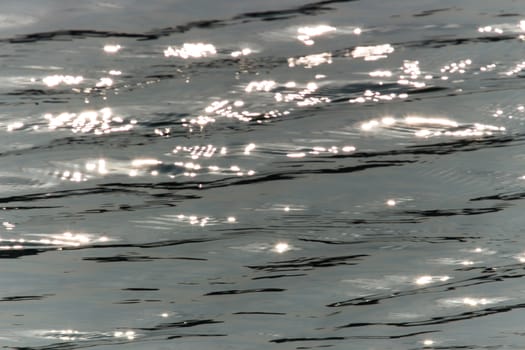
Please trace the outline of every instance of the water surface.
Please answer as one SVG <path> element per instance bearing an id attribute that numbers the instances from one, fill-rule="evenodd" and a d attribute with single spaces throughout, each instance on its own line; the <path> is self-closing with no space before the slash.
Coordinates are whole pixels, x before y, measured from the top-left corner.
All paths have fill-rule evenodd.
<path id="1" fill-rule="evenodd" d="M 515 1 L 406 1 L 391 4 L 376 0 L 274 1 L 85 1 L 77 4 L 56 0 L 35 2 L 7 0 L 1 4 L 0 159 L 0 255 L 2 267 L 0 344 L 7 349 L 316 349 L 518 349 L 523 347 L 523 285 L 525 250 L 523 231 L 525 112 L 522 87 L 525 8 Z"/>

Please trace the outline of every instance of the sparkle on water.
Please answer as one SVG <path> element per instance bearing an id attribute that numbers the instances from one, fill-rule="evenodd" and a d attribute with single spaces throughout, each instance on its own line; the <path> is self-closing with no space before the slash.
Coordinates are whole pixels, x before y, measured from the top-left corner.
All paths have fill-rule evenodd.
<path id="1" fill-rule="evenodd" d="M 226 348 L 246 338 L 262 349 L 269 342 L 295 348 L 347 346 L 350 338 L 357 348 L 380 348 L 386 338 L 393 348 L 483 348 L 505 339 L 504 347 L 519 348 L 521 332 L 509 310 L 522 307 L 518 282 L 525 259 L 520 233 L 524 157 L 520 149 L 525 112 L 520 90 L 525 64 L 517 48 L 525 39 L 525 21 L 504 4 L 497 6 L 492 18 L 487 4 L 478 23 L 473 22 L 470 4 L 436 10 L 419 2 L 415 13 L 403 8 L 375 12 L 369 26 L 358 2 L 324 1 L 283 11 L 249 12 L 223 20 L 191 21 L 183 25 L 132 30 L 76 30 L 56 17 L 57 31 L 12 36 L 10 30 L 30 33 L 35 25 L 46 27 L 51 22 L 21 15 L 0 15 L 0 27 L 4 29 L 4 82 L 0 130 L 5 138 L 0 179 L 4 184 L 0 249 L 5 265 L 4 305 L 16 301 L 19 314 L 5 312 L 6 339 L 21 347 L 25 340 L 53 342 L 52 348 L 124 345 L 135 347 L 175 339 L 190 337 L 205 346 L 203 339 L 225 339 L 215 345 Z M 104 1 L 84 7 L 119 15 L 126 7 Z M 40 330 L 43 315 L 56 329 Z M 465 337 L 479 327 L 479 337 Z"/>

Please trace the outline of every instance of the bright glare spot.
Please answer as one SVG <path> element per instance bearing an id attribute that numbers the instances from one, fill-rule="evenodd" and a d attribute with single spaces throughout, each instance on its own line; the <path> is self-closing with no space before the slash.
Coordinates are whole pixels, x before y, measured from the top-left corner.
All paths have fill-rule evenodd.
<path id="1" fill-rule="evenodd" d="M 107 168 L 106 167 L 106 161 L 103 159 L 99 159 L 98 162 L 98 170 L 99 174 L 107 174 L 108 172 Z"/>
<path id="2" fill-rule="evenodd" d="M 314 91 L 318 89 L 318 85 L 314 82 L 309 82 L 306 87 L 306 89 L 310 91 Z"/>
<path id="3" fill-rule="evenodd" d="M 248 55 L 252 53 L 252 50 L 248 48 L 245 48 L 239 51 L 235 51 L 231 53 L 231 56 L 235 58 L 242 56 L 244 56 Z"/>
<path id="4" fill-rule="evenodd" d="M 370 72 L 369 71 L 369 76 L 374 77 L 390 77 L 392 76 L 392 72 L 387 70 L 378 70 Z"/>
<path id="5" fill-rule="evenodd" d="M 468 297 L 463 299 L 463 303 L 466 305 L 471 306 L 485 305 L 487 304 L 487 300 L 484 298 L 480 299 L 474 298 L 468 298 Z"/>
<path id="6" fill-rule="evenodd" d="M 288 63 L 289 67 L 293 67 L 302 65 L 306 68 L 310 68 L 318 66 L 322 64 L 332 64 L 332 54 L 328 52 L 327 53 L 315 54 L 301 57 L 297 58 L 292 57 L 288 58 Z"/>
<path id="7" fill-rule="evenodd" d="M 104 77 L 100 78 L 99 82 L 96 83 L 96 87 L 109 87 L 113 85 L 113 81 L 111 78 L 107 77 Z"/>
<path id="8" fill-rule="evenodd" d="M 408 124 L 414 125 L 425 124 L 430 124 L 443 126 L 450 127 L 458 127 L 458 123 L 454 121 L 448 119 L 442 118 L 431 118 L 415 116 L 410 116 L 405 118 L 405 122 Z"/>
<path id="9" fill-rule="evenodd" d="M 111 75 L 121 75 L 122 73 L 121 71 L 117 70 L 110 70 L 108 73 Z"/>
<path id="10" fill-rule="evenodd" d="M 290 247 L 288 243 L 282 242 L 278 242 L 274 247 L 274 251 L 278 253 L 283 253 L 290 250 Z"/>
<path id="11" fill-rule="evenodd" d="M 288 152 L 287 157 L 292 158 L 302 158 L 306 156 L 307 155 L 303 152 L 298 152 L 296 153 L 289 153 Z"/>
<path id="12" fill-rule="evenodd" d="M 24 123 L 22 122 L 16 122 L 9 124 L 7 127 L 7 131 L 10 132 L 15 131 L 13 130 L 21 129 L 24 125 Z"/>
<path id="13" fill-rule="evenodd" d="M 151 166 L 161 164 L 162 162 L 158 160 L 154 159 L 136 159 L 131 162 L 132 166 L 136 167 L 147 166 Z"/>
<path id="14" fill-rule="evenodd" d="M 389 199 L 386 204 L 389 206 L 395 206 L 397 204 L 395 200 L 391 199 Z"/>
<path id="15" fill-rule="evenodd" d="M 426 346 L 430 346 L 434 344 L 434 341 L 429 339 L 427 339 L 423 341 L 423 345 Z"/>
<path id="16" fill-rule="evenodd" d="M 361 126 L 361 129 L 365 131 L 367 131 L 371 130 L 375 127 L 379 125 L 379 122 L 375 120 L 371 120 L 371 121 L 363 123 Z"/>
<path id="17" fill-rule="evenodd" d="M 373 61 L 388 57 L 386 56 L 394 51 L 394 47 L 389 44 L 381 44 L 383 45 L 367 46 L 359 46 L 354 49 L 351 53 L 353 58 L 362 58 L 367 61 Z"/>
<path id="18" fill-rule="evenodd" d="M 287 206 L 283 209 L 285 212 L 289 212 L 290 211 L 290 207 L 288 206 Z"/>
<path id="19" fill-rule="evenodd" d="M 432 276 L 431 276 L 425 275 L 427 276 L 422 276 L 416 279 L 415 283 L 419 285 L 424 285 L 429 283 L 432 282 Z"/>
<path id="20" fill-rule="evenodd" d="M 385 117 L 381 119 L 381 122 L 385 125 L 392 125 L 396 123 L 396 120 L 394 118 L 390 117 Z"/>
<path id="21" fill-rule="evenodd" d="M 360 35 L 362 33 L 362 29 L 360 28 L 355 28 L 353 31 L 354 34 L 356 35 Z"/>
<path id="22" fill-rule="evenodd" d="M 245 91 L 249 93 L 253 91 L 262 91 L 267 92 L 273 89 L 277 82 L 269 80 L 265 80 L 263 81 L 253 81 L 248 84 L 245 89 Z"/>
<path id="23" fill-rule="evenodd" d="M 119 45 L 105 45 L 104 47 L 104 51 L 107 53 L 114 53 L 118 52 L 121 48 L 121 46 Z"/>
<path id="24" fill-rule="evenodd" d="M 255 144 L 251 143 L 245 147 L 244 152 L 245 155 L 249 155 L 251 151 L 255 149 L 256 148 Z"/>
<path id="25" fill-rule="evenodd" d="M 165 57 L 171 57 L 169 56 L 184 58 L 182 59 L 195 58 L 200 58 L 209 56 L 217 53 L 215 46 L 211 44 L 197 43 L 184 43 L 182 47 L 168 47 L 164 52 Z"/>
<path id="26" fill-rule="evenodd" d="M 117 331 L 115 332 L 114 333 L 114 337 L 119 338 L 127 338 L 128 340 L 132 340 L 135 338 L 136 334 L 134 331 L 124 331 L 126 332 L 121 331 Z"/>
<path id="27" fill-rule="evenodd" d="M 236 222 L 236 218 L 234 217 L 228 217 L 227 220 L 229 223 L 234 223 Z"/>
<path id="28" fill-rule="evenodd" d="M 11 230 L 16 227 L 15 226 L 15 225 L 10 223 L 6 221 L 2 223 L 3 225 L 6 229 L 7 230 Z"/>
<path id="29" fill-rule="evenodd" d="M 336 28 L 331 26 L 325 25 L 319 25 L 314 27 L 301 27 L 297 29 L 297 39 L 304 43 L 304 44 L 309 46 L 314 44 L 312 37 L 320 36 L 324 34 L 336 31 Z"/>
<path id="30" fill-rule="evenodd" d="M 51 75 L 53 76 L 48 76 L 42 79 L 43 83 L 47 85 L 49 87 L 53 87 L 63 83 L 67 85 L 76 85 L 82 82 L 83 81 L 83 77 L 81 76 L 59 75 Z"/>

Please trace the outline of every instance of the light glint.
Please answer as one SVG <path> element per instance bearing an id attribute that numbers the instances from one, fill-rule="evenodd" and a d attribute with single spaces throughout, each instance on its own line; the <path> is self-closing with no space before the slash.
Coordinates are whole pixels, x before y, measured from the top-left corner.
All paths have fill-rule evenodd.
<path id="1" fill-rule="evenodd" d="M 217 52 L 215 46 L 211 44 L 199 43 L 185 43 L 180 47 L 168 47 L 164 52 L 164 57 L 179 57 L 184 59 L 193 58 L 201 58 L 216 54 Z"/>
<path id="2" fill-rule="evenodd" d="M 332 32 L 336 31 L 336 28 L 331 26 L 325 25 L 317 25 L 319 26 L 309 27 L 308 26 L 297 28 L 297 39 L 304 43 L 305 45 L 309 46 L 315 43 L 312 37 L 316 37 Z"/>
<path id="3" fill-rule="evenodd" d="M 104 48 L 103 48 L 106 53 L 114 53 L 118 52 L 121 48 L 121 46 L 119 45 L 105 45 Z"/>
<path id="4" fill-rule="evenodd" d="M 394 52 L 394 47 L 389 44 L 381 44 L 383 45 L 367 46 L 357 46 L 351 53 L 352 58 L 362 58 L 367 61 L 373 61 L 388 57 L 387 54 Z"/>
<path id="5" fill-rule="evenodd" d="M 245 155 L 249 155 L 251 151 L 255 149 L 256 148 L 255 144 L 251 143 L 245 147 L 244 152 Z"/>
<path id="6" fill-rule="evenodd" d="M 276 252 L 281 254 L 285 252 L 290 250 L 290 247 L 288 243 L 282 242 L 280 242 L 275 245 L 273 250 Z"/>

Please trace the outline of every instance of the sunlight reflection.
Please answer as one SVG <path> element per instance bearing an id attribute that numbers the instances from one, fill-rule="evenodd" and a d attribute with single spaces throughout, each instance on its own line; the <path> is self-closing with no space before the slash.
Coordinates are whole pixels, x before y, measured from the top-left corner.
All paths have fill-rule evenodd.
<path id="1" fill-rule="evenodd" d="M 231 53 L 231 56 L 235 58 L 242 56 L 246 56 L 251 54 L 252 52 L 252 50 L 248 48 L 245 48 L 239 51 L 235 51 Z"/>
<path id="2" fill-rule="evenodd" d="M 400 99 L 406 99 L 409 95 L 405 93 L 397 94 L 396 93 L 382 94 L 381 92 L 369 90 L 365 90 L 362 96 L 348 100 L 351 104 L 359 103 L 374 102 L 391 101 L 397 98 Z"/>
<path id="3" fill-rule="evenodd" d="M 332 54 L 328 52 L 324 52 L 326 53 L 314 54 L 305 56 L 297 58 L 288 58 L 288 66 L 293 67 L 302 65 L 306 68 L 310 68 L 318 66 L 322 64 L 332 64 Z"/>
<path id="4" fill-rule="evenodd" d="M 253 143 L 248 144 L 245 148 L 244 151 L 245 156 L 246 155 L 249 155 L 251 152 L 252 151 L 256 148 L 256 145 Z"/>
<path id="5" fill-rule="evenodd" d="M 103 77 L 96 83 L 96 87 L 109 87 L 113 85 L 113 81 L 111 78 L 107 77 Z"/>
<path id="6" fill-rule="evenodd" d="M 61 234 L 25 234 L 26 237 L 36 237 L 33 239 L 28 239 L 24 238 L 18 239 L 10 239 L 0 238 L 0 240 L 4 245 L 0 246 L 0 250 L 13 250 L 25 249 L 26 247 L 36 247 L 34 246 L 59 248 L 60 249 L 70 247 L 78 247 L 91 244 L 108 242 L 110 240 L 107 236 L 103 236 L 94 234 L 65 232 Z"/>
<path id="7" fill-rule="evenodd" d="M 114 337 L 119 338 L 128 338 L 126 339 L 131 340 L 135 339 L 136 335 L 137 334 L 133 331 L 117 331 L 115 332 L 114 333 Z"/>
<path id="8" fill-rule="evenodd" d="M 263 91 L 267 92 L 271 90 L 276 86 L 276 82 L 272 80 L 264 80 L 262 81 L 253 81 L 248 84 L 245 89 L 245 91 L 249 93 L 255 91 Z"/>
<path id="9" fill-rule="evenodd" d="M 425 276 L 421 276 L 416 279 L 415 279 L 414 283 L 418 285 L 424 285 L 437 282 L 445 282 L 449 280 L 451 278 L 448 276 L 437 276 L 423 275 Z"/>
<path id="10" fill-rule="evenodd" d="M 309 46 L 315 43 L 312 38 L 336 31 L 336 28 L 331 26 L 325 25 L 317 25 L 319 26 L 308 27 L 308 26 L 297 28 L 297 39 L 305 44 Z"/>
<path id="11" fill-rule="evenodd" d="M 118 52 L 121 48 L 121 46 L 119 45 L 113 45 L 107 44 L 109 45 L 105 45 L 103 49 L 106 53 L 114 53 Z"/>
<path id="12" fill-rule="evenodd" d="M 63 83 L 63 84 L 70 85 L 76 85 L 81 83 L 84 79 L 82 76 L 60 75 L 52 75 L 44 78 L 42 79 L 43 83 L 49 87 L 53 87 Z"/>
<path id="13" fill-rule="evenodd" d="M 160 164 L 163 162 L 155 159 L 136 159 L 131 162 L 131 165 L 135 167 L 152 166 Z"/>
<path id="14" fill-rule="evenodd" d="M 50 339 L 57 339 L 63 341 L 87 340 L 89 333 L 85 332 L 81 332 L 77 330 L 71 329 L 65 329 L 61 330 L 56 330 L 42 331 L 39 335 L 45 338 Z"/>
<path id="15" fill-rule="evenodd" d="M 353 49 L 350 55 L 354 58 L 362 58 L 367 61 L 373 61 L 388 57 L 387 53 L 389 54 L 394 52 L 394 47 L 389 44 L 381 44 L 383 45 L 367 46 L 359 46 Z"/>
<path id="16" fill-rule="evenodd" d="M 472 307 L 483 306 L 500 303 L 510 300 L 506 297 L 491 297 L 493 298 L 485 297 L 481 298 L 473 297 L 465 297 L 463 298 L 454 298 L 441 300 L 438 302 L 444 306 L 451 307 L 456 307 L 465 306 Z"/>
<path id="17" fill-rule="evenodd" d="M 362 123 L 360 127 L 362 131 L 372 131 L 381 128 L 390 129 L 394 124 L 398 127 L 394 130 L 403 130 L 413 132 L 413 136 L 424 138 L 443 136 L 464 137 L 490 136 L 495 132 L 504 132 L 506 127 L 500 127 L 489 125 L 475 123 L 462 125 L 455 121 L 445 118 L 426 117 L 416 116 L 408 116 L 402 119 L 396 119 L 392 117 L 385 117 L 380 120 L 373 119 Z"/>
<path id="18" fill-rule="evenodd" d="M 168 47 L 164 52 L 164 57 L 179 57 L 184 59 L 193 58 L 201 58 L 216 54 L 217 52 L 215 46 L 211 44 L 199 43 L 185 43 L 180 47 Z"/>
<path id="19" fill-rule="evenodd" d="M 269 252 L 273 253 L 282 254 L 294 250 L 300 250 L 300 248 L 292 246 L 291 244 L 284 242 L 278 242 L 274 244 L 265 243 L 259 242 L 251 243 L 241 246 L 234 246 L 230 247 L 230 248 L 252 253 L 265 253 Z"/>
<path id="20" fill-rule="evenodd" d="M 284 253 L 290 250 L 291 248 L 288 243 L 284 242 L 278 242 L 274 247 L 272 250 L 280 254 Z"/>
<path id="21" fill-rule="evenodd" d="M 8 132 L 12 132 L 12 131 L 20 129 L 24 127 L 24 123 L 22 122 L 15 122 L 7 125 L 7 130 Z"/>
<path id="22" fill-rule="evenodd" d="M 67 126 L 71 128 L 74 133 L 86 133 L 93 132 L 96 134 L 106 134 L 114 132 L 118 132 L 131 130 L 134 124 L 133 121 L 125 124 L 122 118 L 114 115 L 112 109 L 107 107 L 96 111 L 86 111 L 79 113 L 71 113 L 65 112 L 54 115 L 50 113 L 44 115 L 44 117 L 48 122 L 48 128 L 51 130 Z M 118 124 L 115 126 L 112 124 Z"/>
<path id="23" fill-rule="evenodd" d="M 424 341 L 422 342 L 425 347 L 426 347 L 434 345 L 434 341 L 430 339 L 424 339 L 426 340 L 422 340 Z"/>

